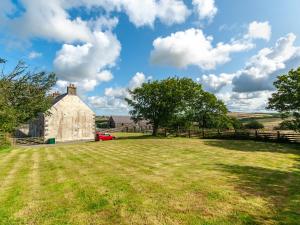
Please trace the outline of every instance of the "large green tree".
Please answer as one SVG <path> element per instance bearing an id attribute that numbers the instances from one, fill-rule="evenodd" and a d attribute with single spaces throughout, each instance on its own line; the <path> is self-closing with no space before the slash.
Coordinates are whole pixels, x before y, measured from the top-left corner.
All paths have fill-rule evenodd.
<path id="1" fill-rule="evenodd" d="M 217 97 L 213 94 L 208 92 L 204 92 L 200 95 L 199 95 L 194 104 L 194 119 L 197 123 L 198 121 L 199 128 L 216 128 L 220 129 L 229 128 L 230 124 L 230 120 L 228 116 L 227 115 L 228 111 L 227 108 L 223 102 L 223 101 L 217 99 Z"/>
<path id="2" fill-rule="evenodd" d="M 274 92 L 269 100 L 268 109 L 273 109 L 279 111 L 281 114 L 283 119 L 285 119 L 285 124 L 289 124 L 289 127 L 297 131 L 300 131 L 300 67 L 296 70 L 292 70 L 287 73 L 289 74 L 280 75 L 274 83 L 275 88 L 277 89 L 275 93 Z"/>
<path id="3" fill-rule="evenodd" d="M 141 87 L 130 91 L 131 98 L 126 100 L 132 109 L 130 112 L 134 120 L 138 120 L 145 119 L 149 121 L 153 128 L 153 135 L 157 135 L 158 128 L 163 126 L 165 127 L 176 120 L 182 119 L 183 114 L 182 110 L 183 108 L 184 99 L 188 98 L 188 92 L 192 92 L 190 85 L 194 83 L 192 80 L 185 78 L 181 79 L 177 78 L 169 78 L 164 80 L 156 81 L 145 83 Z"/>
<path id="4" fill-rule="evenodd" d="M 26 122 L 30 119 L 36 117 L 39 113 L 44 112 L 51 106 L 52 98 L 47 95 L 50 90 L 56 83 L 56 77 L 54 73 L 38 72 L 30 72 L 24 62 L 19 62 L 14 69 L 6 74 L 2 71 L 0 78 L 0 132 L 11 132 L 20 124 Z M 4 64 L 7 62 L 3 59 L 0 59 L 0 64 Z"/>
<path id="5" fill-rule="evenodd" d="M 157 135 L 158 127 L 166 127 L 171 128 L 182 127 L 186 128 L 191 125 L 192 122 L 199 122 L 207 124 L 209 122 L 211 126 L 222 127 L 226 120 L 226 116 L 227 110 L 224 104 L 220 101 L 212 94 L 203 91 L 202 86 L 191 79 L 187 78 L 170 78 L 158 81 L 154 81 L 143 84 L 140 88 L 130 91 L 131 97 L 130 99 L 126 99 L 129 105 L 132 109 L 130 112 L 134 120 L 146 119 L 153 127 L 153 135 Z"/>

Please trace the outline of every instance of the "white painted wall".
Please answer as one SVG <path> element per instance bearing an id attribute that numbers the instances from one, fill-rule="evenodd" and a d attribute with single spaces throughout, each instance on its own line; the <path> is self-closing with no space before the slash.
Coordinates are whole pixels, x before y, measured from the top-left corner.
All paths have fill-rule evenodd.
<path id="1" fill-rule="evenodd" d="M 50 138 L 56 138 L 57 143 L 58 142 L 76 141 L 83 140 L 95 140 L 95 114 L 78 96 L 74 95 L 67 95 L 54 105 L 49 110 L 51 114 L 45 116 L 45 140 L 48 140 Z"/>

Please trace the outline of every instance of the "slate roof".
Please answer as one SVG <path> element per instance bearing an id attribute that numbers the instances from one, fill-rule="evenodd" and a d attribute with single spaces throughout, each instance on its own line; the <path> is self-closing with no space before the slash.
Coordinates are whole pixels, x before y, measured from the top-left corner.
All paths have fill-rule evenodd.
<path id="1" fill-rule="evenodd" d="M 131 118 L 130 116 L 111 116 L 110 120 L 111 119 L 117 124 L 124 123 L 122 124 L 127 124 L 134 123 L 134 122 Z"/>
<path id="2" fill-rule="evenodd" d="M 110 120 L 112 119 L 116 124 L 128 124 L 135 123 L 131 118 L 130 116 L 112 116 L 111 115 Z M 140 125 L 147 125 L 148 121 L 146 120 L 142 120 L 137 123 Z"/>
<path id="3" fill-rule="evenodd" d="M 52 103 L 52 107 L 54 105 L 62 99 L 68 94 L 66 93 L 61 95 L 60 95 L 55 98 Z"/>

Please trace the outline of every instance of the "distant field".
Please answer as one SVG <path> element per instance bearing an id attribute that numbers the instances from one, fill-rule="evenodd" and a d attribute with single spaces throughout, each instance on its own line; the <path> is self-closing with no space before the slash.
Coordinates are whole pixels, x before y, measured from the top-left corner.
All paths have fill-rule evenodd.
<path id="1" fill-rule="evenodd" d="M 253 120 L 255 120 L 263 124 L 264 124 L 266 130 L 272 130 L 282 122 L 282 120 L 279 113 L 246 113 L 230 112 L 229 115 L 235 117 L 239 119 L 244 123 L 247 123 Z"/>
<path id="2" fill-rule="evenodd" d="M 149 137 L 122 134 L 117 136 L 121 138 L 115 141 L 107 142 L 72 144 L 61 144 L 54 146 L 48 146 L 19 148 L 0 153 L 0 224 L 156 224 L 259 224 L 299 224 L 300 218 L 300 150 L 299 146 L 243 141 L 205 140 L 181 138 L 156 139 Z"/>

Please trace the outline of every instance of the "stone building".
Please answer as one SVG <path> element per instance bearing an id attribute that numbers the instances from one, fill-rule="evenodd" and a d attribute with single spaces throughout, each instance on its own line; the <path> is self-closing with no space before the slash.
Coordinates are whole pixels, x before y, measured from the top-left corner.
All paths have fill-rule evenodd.
<path id="1" fill-rule="evenodd" d="M 83 141 L 94 140 L 95 136 L 95 113 L 77 96 L 76 89 L 75 85 L 70 85 L 67 89 L 67 93 L 61 95 L 57 93 L 53 94 L 54 98 L 52 106 L 46 113 L 40 114 L 38 118 L 31 121 L 26 125 L 22 126 L 17 133 L 17 136 L 44 137 L 45 142 L 51 138 L 55 138 L 57 142 L 79 141 Z"/>
<path id="2" fill-rule="evenodd" d="M 136 131 L 151 130 L 152 128 L 152 126 L 148 124 L 146 120 L 143 120 L 136 123 L 132 120 L 130 116 L 111 116 L 108 121 L 108 127 L 111 128 L 123 128 L 125 131 L 129 129 L 130 130 Z"/>

